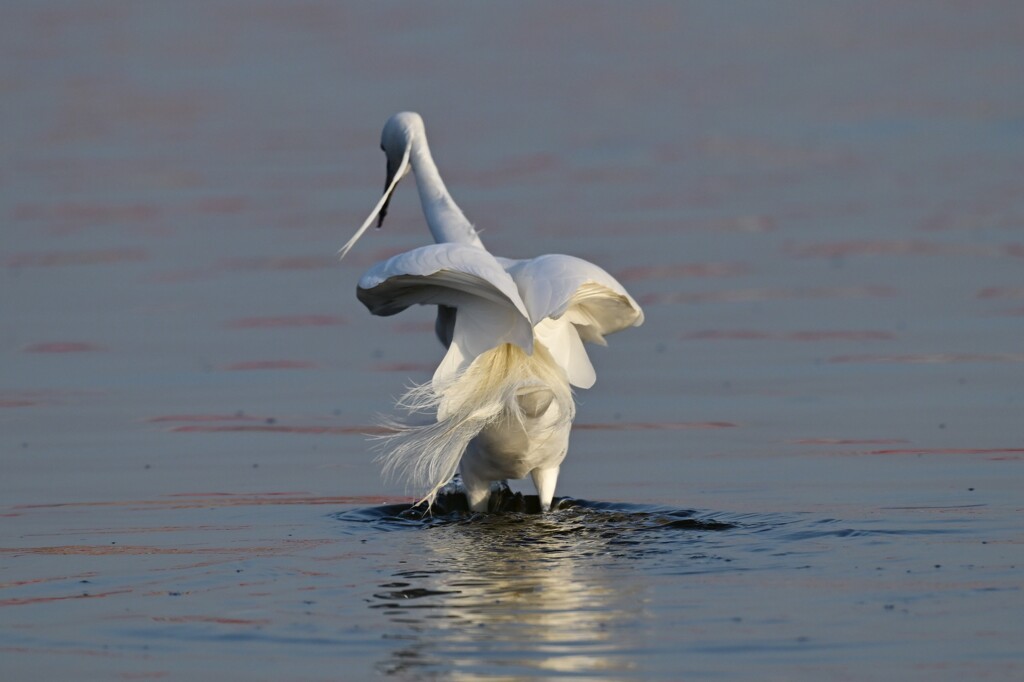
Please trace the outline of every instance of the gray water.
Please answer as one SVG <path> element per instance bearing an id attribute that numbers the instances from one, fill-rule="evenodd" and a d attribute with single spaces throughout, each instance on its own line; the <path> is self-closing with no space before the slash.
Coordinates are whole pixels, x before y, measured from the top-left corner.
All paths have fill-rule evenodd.
<path id="1" fill-rule="evenodd" d="M 1022 679 L 1024 502 L 1024 14 L 1019 3 L 513 3 L 57 2 L 6 2 L 0 29 L 0 671 L 2 679 L 358 680 L 363 679 Z M 382 481 L 365 434 L 408 382 L 427 379 L 441 356 L 428 309 L 373 319 L 354 298 L 355 281 L 373 261 L 428 241 L 412 186 L 399 187 L 384 230 L 370 232 L 340 265 L 333 256 L 378 199 L 385 173 L 377 136 L 386 117 L 404 108 L 423 114 L 440 172 L 493 253 L 514 258 L 560 251 L 593 260 L 617 276 L 645 308 L 647 322 L 591 352 L 599 380 L 580 402 L 556 511 L 544 516 L 516 506 L 483 516 L 446 508 L 422 518 L 398 483 Z"/>

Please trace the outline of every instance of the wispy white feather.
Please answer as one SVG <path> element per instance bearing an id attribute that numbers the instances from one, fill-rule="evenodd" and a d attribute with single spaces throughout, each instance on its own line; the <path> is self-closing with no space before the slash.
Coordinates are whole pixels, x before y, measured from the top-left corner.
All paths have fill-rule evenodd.
<path id="1" fill-rule="evenodd" d="M 551 427 L 552 432 L 565 427 L 575 417 L 575 407 L 570 388 L 563 371 L 540 344 L 535 346 L 534 353 L 529 355 L 516 345 L 505 343 L 481 354 L 464 370 L 439 382 L 428 382 L 414 386 L 398 401 L 398 405 L 412 414 L 437 411 L 437 422 L 427 424 L 416 424 L 389 419 L 385 424 L 395 432 L 382 438 L 383 453 L 376 460 L 382 463 L 385 474 L 403 479 L 412 490 L 426 491 L 421 500 L 432 504 L 438 492 L 455 474 L 467 446 L 484 428 L 501 420 L 512 420 L 521 424 L 528 418 L 518 399 L 523 393 L 542 387 L 552 391 L 559 408 L 559 421 Z"/>

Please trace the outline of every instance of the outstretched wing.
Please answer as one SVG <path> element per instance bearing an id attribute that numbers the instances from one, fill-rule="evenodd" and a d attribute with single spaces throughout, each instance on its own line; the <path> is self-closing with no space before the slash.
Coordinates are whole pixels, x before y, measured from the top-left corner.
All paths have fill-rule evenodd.
<path id="1" fill-rule="evenodd" d="M 595 372 L 583 345 L 583 341 L 606 345 L 605 336 L 631 326 L 639 326 L 644 320 L 642 309 L 617 280 L 601 268 L 585 260 L 565 255 L 553 254 L 522 261 L 500 260 L 515 282 L 534 328 L 536 340 L 544 344 L 555 360 L 566 372 L 571 384 L 588 389 L 596 380 Z"/>
<path id="2" fill-rule="evenodd" d="M 514 343 L 528 353 L 533 353 L 533 332 L 529 314 L 514 280 L 491 254 L 482 248 L 456 243 L 441 243 L 413 249 L 376 264 L 360 278 L 356 296 L 373 314 L 385 316 L 395 314 L 414 304 L 451 306 L 458 310 L 449 351 L 433 376 L 435 384 L 468 366 L 479 355 L 502 343 Z"/>

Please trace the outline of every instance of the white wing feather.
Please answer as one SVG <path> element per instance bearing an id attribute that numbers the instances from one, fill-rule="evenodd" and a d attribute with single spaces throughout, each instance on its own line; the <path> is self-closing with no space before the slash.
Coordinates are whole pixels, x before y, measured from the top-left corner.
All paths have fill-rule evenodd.
<path id="1" fill-rule="evenodd" d="M 569 320 L 564 317 L 559 319 L 545 318 L 534 327 L 536 341 L 543 345 L 549 352 L 555 362 L 565 372 L 570 385 L 586 389 L 592 387 L 596 380 L 596 373 L 577 330 Z"/>
<path id="2" fill-rule="evenodd" d="M 591 327 L 581 334 L 585 340 L 601 343 L 603 336 L 633 326 L 639 326 L 643 321 L 643 311 L 617 280 L 597 265 L 576 257 L 558 254 L 550 254 L 527 260 L 513 261 L 501 259 L 502 263 L 514 280 L 534 324 L 547 317 L 558 318 L 567 313 L 571 314 L 573 325 Z"/>
<path id="3" fill-rule="evenodd" d="M 533 332 L 528 313 L 514 281 L 493 256 L 481 248 L 455 243 L 443 243 L 418 248 L 402 253 L 375 265 L 361 278 L 357 291 L 358 298 L 376 315 L 392 315 L 414 304 L 437 304 L 450 306 L 458 309 L 453 337 L 448 352 L 436 371 L 433 380 L 435 386 L 464 369 L 479 355 L 504 343 L 516 344 L 529 354 L 533 352 Z"/>
<path id="4" fill-rule="evenodd" d="M 455 292 L 469 294 L 498 304 L 511 306 L 528 319 L 528 314 L 514 281 L 493 256 L 482 248 L 454 243 L 442 243 L 421 247 L 398 254 L 371 267 L 360 279 L 356 296 L 376 315 L 392 315 L 414 304 L 448 304 L 445 299 Z"/>
<path id="5" fill-rule="evenodd" d="M 528 260 L 498 259 L 515 281 L 534 326 L 535 338 L 546 346 L 557 363 L 565 370 L 572 385 L 582 388 L 590 388 L 597 376 L 581 341 L 607 345 L 603 336 L 643 323 L 643 311 L 617 280 L 601 268 L 585 260 L 566 255 L 552 254 Z"/>
<path id="6" fill-rule="evenodd" d="M 572 256 L 553 254 L 526 260 L 498 259 L 479 247 L 453 243 L 442 243 L 410 250 L 375 265 L 361 277 L 356 295 L 374 314 L 388 316 L 415 304 L 452 306 L 458 309 L 452 341 L 432 380 L 435 387 L 467 368 L 477 356 L 504 343 L 514 343 L 531 355 L 535 339 L 543 344 L 573 386 L 588 388 L 594 384 L 596 375 L 582 341 L 605 345 L 604 335 L 643 323 L 643 311 L 617 280 L 597 265 Z"/>

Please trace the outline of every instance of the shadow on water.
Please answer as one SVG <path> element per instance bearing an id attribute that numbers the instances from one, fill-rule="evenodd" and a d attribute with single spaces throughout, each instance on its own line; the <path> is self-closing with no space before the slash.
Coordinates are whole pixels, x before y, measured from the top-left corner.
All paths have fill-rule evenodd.
<path id="1" fill-rule="evenodd" d="M 345 511 L 334 515 L 338 520 L 357 523 L 369 523 L 381 530 L 416 527 L 431 527 L 456 524 L 464 525 L 482 523 L 499 524 L 511 522 L 522 522 L 534 517 L 564 524 L 575 522 L 575 530 L 584 531 L 591 525 L 639 531 L 664 529 L 718 531 L 736 528 L 736 524 L 703 517 L 696 510 L 675 510 L 647 505 L 595 502 L 570 498 L 555 498 L 551 511 L 542 515 L 538 496 L 514 493 L 507 488 L 494 490 L 487 513 L 474 513 L 470 511 L 464 494 L 460 492 L 442 492 L 430 509 L 424 502 L 418 505 L 396 504 Z"/>

